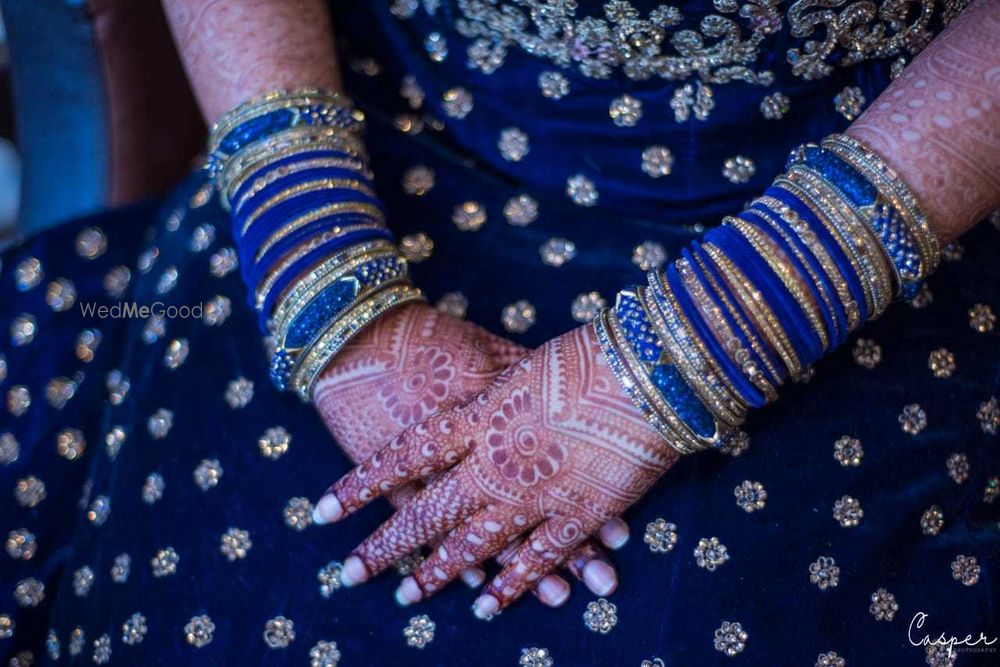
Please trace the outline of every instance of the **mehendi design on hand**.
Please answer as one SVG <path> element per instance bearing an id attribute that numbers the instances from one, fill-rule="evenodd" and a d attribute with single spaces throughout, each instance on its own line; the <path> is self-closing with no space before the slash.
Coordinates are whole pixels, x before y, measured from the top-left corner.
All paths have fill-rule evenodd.
<path id="1" fill-rule="evenodd" d="M 591 328 L 581 328 L 549 342 L 502 372 L 492 384 L 474 398 L 408 428 L 334 485 L 323 501 L 336 507 L 330 519 L 341 519 L 381 495 L 433 474 L 434 480 L 354 551 L 344 567 L 358 582 L 379 573 L 404 554 L 421 545 L 439 541 L 437 548 L 399 587 L 404 598 L 411 602 L 436 592 L 465 568 L 502 553 L 505 566 L 477 601 L 476 614 L 485 617 L 511 603 L 562 562 L 572 559 L 575 551 L 606 522 L 632 504 L 676 460 L 677 454 L 663 443 L 630 402 L 605 363 Z"/>
<path id="2" fill-rule="evenodd" d="M 314 404 L 338 443 L 355 463 L 369 458 L 388 441 L 397 442 L 399 433 L 409 427 L 414 437 L 426 437 L 422 423 L 435 413 L 460 405 L 487 387 L 503 369 L 529 353 L 526 349 L 463 320 L 452 317 L 426 306 L 409 306 L 382 318 L 352 342 L 323 374 L 314 391 Z M 594 572 L 615 583 L 617 577 L 601 549 L 586 541 L 566 563 L 569 570 L 593 589 Z M 564 602 L 569 593 L 569 585 L 555 574 L 547 577 L 540 598 L 547 604 Z M 611 548 L 620 548 L 628 537 L 627 525 L 616 518 L 601 529 L 601 540 Z M 407 484 L 394 489 L 389 498 L 399 508 L 417 493 L 417 486 Z M 435 451 L 430 443 L 425 454 L 442 465 L 458 460 L 458 451 Z M 478 586 L 486 575 L 477 567 L 464 572 L 463 579 Z M 422 478 L 421 470 L 412 470 L 414 479 Z"/>

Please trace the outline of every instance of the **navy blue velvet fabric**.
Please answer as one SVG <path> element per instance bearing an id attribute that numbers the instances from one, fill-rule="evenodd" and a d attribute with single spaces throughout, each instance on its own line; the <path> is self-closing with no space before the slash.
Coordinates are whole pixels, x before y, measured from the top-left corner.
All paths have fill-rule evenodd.
<path id="1" fill-rule="evenodd" d="M 985 403 L 1000 393 L 1000 333 L 970 328 L 969 310 L 977 303 L 1000 309 L 1000 231 L 987 223 L 969 233 L 929 283 L 933 299 L 919 308 L 899 304 L 860 335 L 881 345 L 879 362 L 869 369 L 853 360 L 855 339 L 819 363 L 811 381 L 786 387 L 779 402 L 750 417 L 750 448 L 736 458 L 710 452 L 684 460 L 626 515 L 633 537 L 618 554 L 617 626 L 606 636 L 590 632 L 581 619 L 591 595 L 579 585 L 564 608 L 552 611 L 529 597 L 486 625 L 468 611 L 476 593 L 458 583 L 415 608 L 401 609 L 392 602 L 396 573 L 324 599 L 318 591 L 317 570 L 344 555 L 389 515 L 382 502 L 338 526 L 295 530 L 285 520 L 290 498 L 314 499 L 350 466 L 309 406 L 274 390 L 238 270 L 221 277 L 210 271 L 210 256 L 233 244 L 227 218 L 214 199 L 205 203 L 197 175 L 164 200 L 64 225 L 3 254 L 0 279 L 0 348 L 8 368 L 0 390 L 27 386 L 32 404 L 21 416 L 0 408 L 0 429 L 20 444 L 15 460 L 0 466 L 0 534 L 24 528 L 35 535 L 38 549 L 28 561 L 0 554 L 0 612 L 17 625 L 0 649 L 9 658 L 30 650 L 39 664 L 93 664 L 95 640 L 107 633 L 112 665 L 304 665 L 318 640 L 336 641 L 344 665 L 515 665 L 524 647 L 547 647 L 557 666 L 634 666 L 658 656 L 668 665 L 813 665 L 821 652 L 836 651 L 849 665 L 924 664 L 925 651 L 908 641 L 908 624 L 919 611 L 930 615 L 914 636 L 1000 634 L 997 575 L 1000 558 L 1000 503 L 983 500 L 987 479 L 1000 473 L 1000 447 Z M 432 65 L 418 58 L 419 43 L 392 18 L 354 8 L 339 24 L 350 34 L 350 59 L 378 54 L 381 72 L 371 77 L 346 67 L 349 88 L 369 113 L 368 141 L 380 197 L 399 236 L 425 231 L 435 242 L 432 257 L 413 266 L 415 280 L 433 301 L 458 290 L 468 299 L 468 318 L 528 346 L 576 326 L 569 307 L 575 295 L 596 290 L 607 298 L 644 275 L 630 260 L 636 244 L 657 240 L 673 258 L 718 213 L 734 213 L 779 170 L 787 148 L 845 125 L 829 101 L 845 80 L 864 85 L 870 100 L 886 81 L 884 61 L 839 72 L 834 79 L 806 84 L 777 134 L 764 135 L 765 124 L 720 104 L 710 123 L 661 121 L 678 158 L 673 179 L 641 180 L 635 165 L 643 144 L 605 135 L 609 82 L 558 118 L 534 101 L 537 66 L 524 54 L 487 80 L 468 73 L 455 35 L 456 60 Z M 400 133 L 393 121 L 405 108 L 396 93 L 406 72 L 418 76 L 433 107 L 449 77 L 510 104 L 482 109 L 482 128 L 449 122 L 444 132 Z M 132 279 L 123 301 L 206 306 L 224 295 L 232 312 L 224 320 L 170 319 L 162 336 L 144 336 L 145 322 L 87 318 L 79 303 L 114 303 L 102 284 L 108 271 L 118 265 L 130 266 Z M 599 207 L 577 207 L 564 196 L 564 154 L 591 151 L 603 179 Z M 531 126 L 532 160 L 512 165 L 495 158 L 496 127 Z M 752 150 L 759 175 L 736 188 L 717 173 L 722 156 Z M 527 190 L 539 201 L 539 219 L 525 228 L 507 224 L 501 211 L 509 198 Z M 500 323 L 503 306 L 527 298 L 537 309 L 537 322 L 524 334 L 509 334 Z M 731 659 L 714 650 L 713 634 L 723 621 L 738 621 L 749 635 L 743 652 Z M 670 553 L 653 553 L 641 539 L 647 524 L 661 517 L 677 525 L 678 543 Z M 731 557 L 713 573 L 697 566 L 692 553 L 700 539 L 716 536 Z M 45 304 L 46 283 L 60 276 L 76 284 L 77 306 L 57 313 Z M 408 647 L 402 633 L 410 618 L 424 612 L 436 623 L 435 639 L 422 650 Z M 82 260 L 73 249 L 80 229 L 97 226 L 107 235 L 108 250 L 95 260 Z M 560 268 L 542 263 L 538 247 L 553 236 L 572 239 L 578 254 Z M 477 201 L 489 218 L 479 231 L 461 231 L 450 221 L 456 203 Z M 288 451 L 275 461 L 261 455 L 257 442 L 268 428 L 281 425 L 292 435 Z M 747 514 L 735 502 L 733 489 L 746 479 L 763 483 L 767 506 Z M 294 622 L 294 638 L 286 648 L 270 648 L 263 639 L 265 623 L 278 615 Z M 220 538 L 230 527 L 248 531 L 252 544 L 245 558 L 230 561 L 220 550 Z M 845 434 L 861 439 L 865 454 L 859 466 L 845 468 L 834 457 L 834 442 Z M 421 197 L 400 188 L 405 170 L 421 164 L 434 170 L 434 186 Z M 56 436 L 65 428 L 80 428 L 88 444 L 83 455 L 68 461 L 57 453 Z M 835 558 L 839 584 L 823 591 L 809 581 L 809 566 L 822 556 Z M 842 528 L 833 516 L 834 502 L 846 494 L 858 499 L 865 513 L 857 527 Z M 16 267 L 27 257 L 40 259 L 46 278 L 24 293 L 15 287 Z M 30 474 L 45 482 L 46 497 L 34 507 L 24 507 L 12 489 Z M 22 312 L 36 317 L 38 334 L 28 345 L 14 346 L 6 332 Z M 212 640 L 200 649 L 186 641 L 184 625 L 200 614 L 212 618 Z M 60 409 L 46 399 L 46 383 L 60 376 L 76 380 L 76 394 Z M 103 340 L 89 364 L 76 356 L 76 337 L 86 327 L 101 330 Z M 877 620 L 868 609 L 878 588 L 892 592 L 899 606 L 893 620 Z M 916 403 L 926 412 L 927 426 L 915 436 L 902 431 L 899 418 L 904 406 Z M 936 379 L 927 366 L 931 351 L 944 347 L 955 355 L 952 376 Z M 978 559 L 978 581 L 966 586 L 952 576 L 952 564 L 960 554 Z M 149 627 L 140 644 L 122 643 L 122 623 L 139 611 Z M 109 403 L 105 376 L 119 369 L 131 382 L 124 401 Z M 180 556 L 175 573 L 156 578 L 150 560 L 169 546 Z M 249 404 L 232 408 L 225 391 L 236 377 L 253 381 Z M 15 589 L 30 577 L 45 585 L 39 605 L 22 607 Z M 204 491 L 192 475 L 206 458 L 223 469 L 217 485 Z M 944 513 L 944 526 L 936 537 L 921 533 L 921 515 L 934 504 Z M 191 354 L 174 370 L 163 363 L 169 341 L 184 338 Z M 161 408 L 173 414 L 166 437 L 154 438 L 146 421 Z M 969 476 L 959 485 L 945 463 L 954 452 L 967 455 Z M 163 497 L 149 505 L 141 491 L 151 472 L 164 478 Z M 104 436 L 117 424 L 128 434 L 116 457 L 109 456 Z M 957 665 L 997 664 L 995 653 L 959 652 Z M 128 581 L 116 582 L 109 571 L 120 553 L 132 558 Z M 96 498 L 106 497 L 111 510 L 100 526 L 86 516 Z M 95 575 L 88 591 L 74 590 L 74 573 L 86 565 Z M 150 270 L 139 271 L 136 257 L 154 247 L 158 252 Z M 206 224 L 215 231 L 208 249 L 192 249 L 192 237 L 204 238 Z M 51 629 L 61 657 L 53 661 L 44 645 Z M 70 636 L 79 627 L 83 649 L 72 655 Z M 162 294 L 159 289 L 173 268 L 177 284 Z"/>

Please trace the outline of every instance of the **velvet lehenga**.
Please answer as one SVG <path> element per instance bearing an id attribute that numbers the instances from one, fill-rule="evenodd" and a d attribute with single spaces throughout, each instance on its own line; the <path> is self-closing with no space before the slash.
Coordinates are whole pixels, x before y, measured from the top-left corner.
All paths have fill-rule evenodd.
<path id="1" fill-rule="evenodd" d="M 390 573 L 353 590 L 340 588 L 332 565 L 389 515 L 384 502 L 335 527 L 312 528 L 310 501 L 350 467 L 310 406 L 274 389 L 232 247 L 228 218 L 199 173 L 161 200 L 68 223 L 4 253 L 0 305 L 0 530 L 6 541 L 0 576 L 0 653 L 14 664 L 231 665 L 548 665 L 567 666 L 997 664 L 999 646 L 942 648 L 917 645 L 924 636 L 1000 636 L 997 571 L 1000 560 L 1000 333 L 1000 229 L 986 221 L 946 250 L 943 265 L 915 301 L 895 306 L 748 421 L 749 443 L 685 459 L 626 514 L 633 538 L 613 559 L 620 573 L 620 589 L 604 604 L 579 585 L 563 609 L 549 610 L 529 596 L 486 625 L 468 611 L 476 593 L 459 584 L 412 608 L 398 608 L 391 597 L 400 577 Z M 960 8 L 956 3 L 883 3 L 867 42 L 855 40 L 833 21 L 806 23 L 820 2 L 686 2 L 673 6 L 647 2 L 401 1 L 335 5 L 347 88 L 368 116 L 367 139 L 380 196 L 421 286 L 435 304 L 524 344 L 535 345 L 587 320 L 601 303 L 766 187 L 793 146 L 843 128 L 898 74 L 909 57 Z M 89 306 L 202 306 L 187 317 L 102 317 Z"/>

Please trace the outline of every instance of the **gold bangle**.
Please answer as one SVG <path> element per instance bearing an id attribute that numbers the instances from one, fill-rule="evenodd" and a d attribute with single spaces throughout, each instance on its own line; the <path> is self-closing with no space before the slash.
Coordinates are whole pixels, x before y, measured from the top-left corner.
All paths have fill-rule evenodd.
<path id="1" fill-rule="evenodd" d="M 245 147 L 226 162 L 216 180 L 217 188 L 223 196 L 223 200 L 228 202 L 235 192 L 231 186 L 237 178 L 245 178 L 248 173 L 252 173 L 278 156 L 318 149 L 333 150 L 344 154 L 348 157 L 367 161 L 367 154 L 362 139 L 354 134 L 339 128 L 323 126 L 299 126 L 284 131 Z"/>
<path id="2" fill-rule="evenodd" d="M 693 329 L 677 303 L 670 286 L 661 271 L 651 271 L 646 274 L 650 292 L 640 290 L 640 295 L 647 297 L 643 302 L 661 336 L 661 342 L 672 358 L 680 373 L 718 420 L 730 426 L 738 426 L 743 422 L 748 406 L 718 367 L 698 337 L 693 334 Z M 666 308 L 659 306 L 661 300 L 666 304 Z"/>
<path id="3" fill-rule="evenodd" d="M 425 300 L 420 290 L 408 284 L 397 284 L 374 294 L 331 323 L 312 346 L 301 355 L 292 373 L 290 386 L 304 402 L 308 402 L 315 380 L 332 359 L 337 355 L 350 340 L 381 315 L 388 311 L 406 303 Z"/>
<path id="4" fill-rule="evenodd" d="M 285 165 L 269 170 L 265 176 L 257 177 L 248 189 L 240 197 L 238 201 L 230 205 L 231 210 L 238 212 L 247 202 L 276 181 L 287 176 L 313 169 L 338 168 L 356 172 L 368 181 L 374 177 L 365 164 L 358 160 L 343 158 L 312 158 Z M 239 192 L 242 182 L 235 184 L 234 192 Z"/>
<path id="5" fill-rule="evenodd" d="M 873 150 L 857 139 L 844 134 L 835 134 L 828 137 L 821 143 L 822 147 L 830 150 L 850 164 L 870 181 L 884 198 L 889 200 L 902 217 L 917 241 L 922 260 L 921 277 L 925 277 L 935 270 L 940 260 L 940 244 L 917 197 L 901 176 L 893 169 Z"/>
<path id="6" fill-rule="evenodd" d="M 837 319 L 834 297 L 829 291 L 825 283 L 786 229 L 774 218 L 779 214 L 765 204 L 765 210 L 750 207 L 747 211 L 754 214 L 777 233 L 784 241 L 799 262 L 805 269 L 811 281 L 830 314 L 831 337 L 836 340 L 840 335 L 840 326 Z M 823 263 L 817 258 L 821 271 L 825 272 Z M 831 282 L 836 286 L 836 278 L 830 278 Z M 764 203 L 762 197 L 754 201 Z M 848 289 L 845 283 L 844 290 Z M 807 249 L 811 248 L 806 244 Z"/>
<path id="7" fill-rule="evenodd" d="M 684 257 L 675 262 L 679 276 L 695 307 L 699 312 L 716 340 L 750 383 L 764 395 L 769 402 L 777 399 L 777 393 L 768 381 L 753 358 L 750 351 L 746 349 L 730 327 L 721 308 L 714 302 L 692 270 L 689 261 Z"/>
<path id="8" fill-rule="evenodd" d="M 300 245 L 280 260 L 260 283 L 255 292 L 255 307 L 259 312 L 263 307 L 267 296 L 280 276 L 297 261 L 323 244 L 339 236 L 341 232 L 340 228 L 334 228 Z M 345 251 L 333 257 L 342 257 L 346 253 L 357 253 L 377 250 L 383 246 L 390 249 L 395 248 L 388 240 L 379 239 L 352 246 Z M 306 270 L 306 274 L 313 272 L 323 263 L 332 258 L 326 257 L 319 260 Z"/>
<path id="9" fill-rule="evenodd" d="M 760 337 L 751 330 L 739 309 L 729 298 L 716 280 L 707 266 L 698 254 L 693 253 L 692 256 L 700 268 L 702 273 L 710 287 L 722 303 L 724 307 L 749 343 L 751 348 L 772 377 L 779 381 L 782 376 L 772 362 L 770 356 L 763 347 Z M 776 400 L 777 396 L 776 388 L 764 377 L 759 387 L 771 401 Z"/>
<path id="10" fill-rule="evenodd" d="M 342 189 L 350 189 L 375 199 L 375 193 L 369 188 L 365 182 L 357 179 L 324 178 L 297 184 L 277 193 L 258 206 L 251 215 L 246 218 L 241 230 L 241 236 L 245 236 L 253 223 L 273 208 L 288 200 L 301 195 L 329 190 Z M 341 202 L 345 203 L 356 203 L 354 202 Z"/>
<path id="11" fill-rule="evenodd" d="M 385 226 L 383 215 L 379 208 L 371 204 L 360 202 L 336 202 L 321 206 L 291 220 L 274 231 L 264 242 L 255 255 L 255 262 L 260 260 L 266 252 L 278 242 L 290 234 L 305 226 L 328 216 L 339 214 L 349 214 L 354 213 L 368 217 L 369 221 L 355 225 L 350 225 L 352 229 L 357 226 L 376 228 L 381 228 Z M 338 227 L 346 230 L 348 225 Z"/>
<path id="12" fill-rule="evenodd" d="M 812 191 L 807 185 L 800 180 L 793 181 L 783 176 L 774 181 L 775 185 L 788 191 L 810 209 L 826 230 L 836 242 L 842 253 L 847 259 L 861 287 L 862 294 L 864 298 L 867 312 L 872 313 L 874 309 L 874 305 L 871 282 L 868 271 L 864 268 L 854 246 L 845 238 L 844 233 L 827 213 L 822 204 L 816 201 L 817 194 Z"/>
<path id="13" fill-rule="evenodd" d="M 706 243 L 703 247 L 724 280 L 742 304 L 744 311 L 753 322 L 756 329 L 762 332 L 764 338 L 782 361 L 790 377 L 796 377 L 802 370 L 801 363 L 787 335 L 757 286 L 747 279 L 743 273 L 714 245 Z"/>
<path id="14" fill-rule="evenodd" d="M 229 202 L 249 178 L 276 162 L 290 157 L 303 156 L 313 151 L 328 150 L 342 153 L 345 157 L 335 158 L 314 158 L 319 159 L 343 160 L 349 163 L 356 163 L 367 168 L 367 158 L 365 154 L 345 145 L 345 141 L 337 138 L 311 141 L 298 137 L 290 137 L 286 134 L 272 136 L 269 143 L 258 146 L 250 146 L 231 160 L 229 168 L 217 180 L 217 188 L 224 194 L 222 198 L 228 210 Z"/>
<path id="15" fill-rule="evenodd" d="M 764 261 L 799 305 L 819 340 L 821 349 L 826 350 L 829 346 L 829 336 L 818 304 L 802 276 L 792 268 L 790 258 L 773 240 L 750 223 L 740 218 L 727 216 L 722 223 L 735 229 Z"/>

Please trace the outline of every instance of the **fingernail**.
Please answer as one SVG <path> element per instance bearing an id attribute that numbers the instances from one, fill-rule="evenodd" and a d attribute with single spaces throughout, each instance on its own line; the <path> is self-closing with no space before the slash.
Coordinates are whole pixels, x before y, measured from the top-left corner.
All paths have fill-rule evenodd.
<path id="1" fill-rule="evenodd" d="M 341 518 L 343 511 L 341 504 L 334 494 L 327 494 L 318 501 L 313 512 L 313 522 L 319 525 L 335 521 Z"/>
<path id="2" fill-rule="evenodd" d="M 609 548 L 616 551 L 626 544 L 629 538 L 629 530 L 627 524 L 620 519 L 615 519 L 603 525 L 599 531 L 599 536 L 602 542 Z"/>
<path id="3" fill-rule="evenodd" d="M 342 584 L 346 587 L 351 587 L 365 581 L 368 577 L 368 573 L 366 568 L 361 559 L 356 556 L 351 556 L 344 562 L 341 574 L 341 578 Z"/>
<path id="4" fill-rule="evenodd" d="M 479 568 L 469 568 L 460 572 L 460 576 L 464 583 L 470 588 L 478 588 L 485 580 L 485 572 Z"/>
<path id="5" fill-rule="evenodd" d="M 559 607 L 567 600 L 570 594 L 570 588 L 567 582 L 559 576 L 553 575 L 548 575 L 541 580 L 538 585 L 539 596 L 544 603 L 551 607 Z"/>
<path id="6" fill-rule="evenodd" d="M 602 561 L 598 560 L 593 560 L 584 567 L 583 574 L 583 578 L 585 583 L 590 590 L 597 595 L 602 596 L 612 593 L 617 588 L 617 578 L 614 570 L 609 565 Z"/>
<path id="7" fill-rule="evenodd" d="M 499 608 L 499 602 L 491 595 L 482 595 L 473 603 L 473 612 L 475 616 L 481 620 L 490 620 Z"/>
<path id="8" fill-rule="evenodd" d="M 408 576 L 404 578 L 395 592 L 395 598 L 398 605 L 405 607 L 419 601 L 423 595 L 413 576 Z"/>

